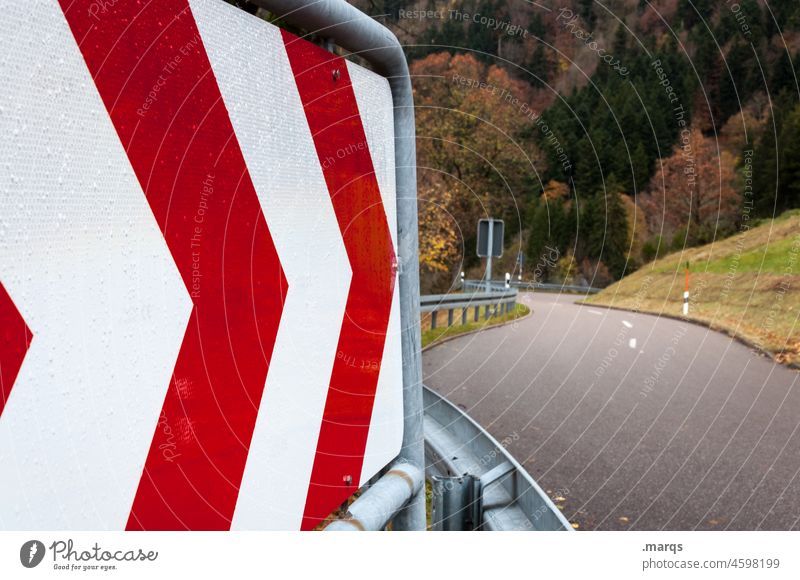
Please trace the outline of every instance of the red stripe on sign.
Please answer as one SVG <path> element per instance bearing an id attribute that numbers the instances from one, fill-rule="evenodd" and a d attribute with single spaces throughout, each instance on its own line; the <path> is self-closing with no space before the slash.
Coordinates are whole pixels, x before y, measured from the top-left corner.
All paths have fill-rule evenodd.
<path id="1" fill-rule="evenodd" d="M 379 189 L 346 63 L 320 48 L 284 32 L 284 41 L 324 175 L 352 270 L 352 278 L 342 325 L 309 487 L 302 528 L 312 529 L 356 490 L 361 472 L 393 296 L 396 259 Z"/>
<path id="2" fill-rule="evenodd" d="M 32 339 L 32 334 L 28 327 L 2 283 L 0 281 L 0 414 L 1 416 Z"/>
<path id="3" fill-rule="evenodd" d="M 127 529 L 229 529 L 265 383 L 287 287 L 287 283 L 218 86 L 187 0 L 106 2 L 101 4 L 91 0 L 61 0 L 63 10 L 192 300 L 193 308 L 131 511 Z"/>

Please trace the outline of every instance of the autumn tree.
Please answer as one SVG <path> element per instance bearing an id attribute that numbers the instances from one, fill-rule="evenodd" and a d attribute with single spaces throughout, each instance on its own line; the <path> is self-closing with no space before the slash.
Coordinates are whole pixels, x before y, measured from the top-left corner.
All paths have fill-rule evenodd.
<path id="1" fill-rule="evenodd" d="M 733 232 L 740 218 L 742 207 L 742 197 L 738 190 L 734 156 L 730 152 L 718 149 L 718 144 L 714 139 L 705 137 L 699 130 L 693 129 L 684 134 L 680 143 L 674 147 L 671 156 L 657 163 L 658 168 L 647 189 L 639 199 L 640 207 L 648 217 L 648 225 L 652 235 L 661 235 L 668 239 L 677 233 L 685 235 L 689 244 L 708 242 L 718 236 L 724 236 Z"/>
<path id="2" fill-rule="evenodd" d="M 448 208 L 452 206 L 454 192 L 446 186 L 442 177 L 430 176 L 424 185 L 418 187 L 419 225 L 419 260 L 423 293 L 444 287 L 452 281 L 454 270 L 459 266 L 463 240 L 453 216 L 449 213 Z"/>
<path id="3" fill-rule="evenodd" d="M 540 156 L 535 144 L 521 137 L 522 129 L 532 121 L 533 104 L 530 86 L 525 82 L 511 78 L 503 68 L 488 65 L 469 55 L 453 55 L 442 51 L 411 64 L 417 120 L 418 177 L 420 190 L 436 198 L 443 210 L 433 216 L 423 215 L 428 209 L 420 204 L 420 222 L 427 222 L 432 232 L 446 215 L 462 236 L 466 248 L 474 248 L 477 219 L 489 216 L 504 219 L 508 237 L 519 231 L 533 191 L 542 189 L 536 174 Z M 450 258 L 451 247 L 434 245 L 428 249 L 440 256 L 428 255 L 431 264 L 455 263 Z M 474 260 L 471 251 L 464 258 Z"/>

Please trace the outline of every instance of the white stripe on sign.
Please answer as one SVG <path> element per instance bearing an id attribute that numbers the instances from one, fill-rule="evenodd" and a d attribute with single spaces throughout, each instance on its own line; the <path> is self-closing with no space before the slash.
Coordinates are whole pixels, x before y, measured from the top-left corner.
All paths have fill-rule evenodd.
<path id="1" fill-rule="evenodd" d="M 393 387 L 394 378 L 402 375 L 402 361 L 399 355 L 401 334 L 399 306 L 399 284 L 395 283 L 392 305 L 382 360 L 359 485 L 363 484 L 400 452 L 403 434 L 402 391 Z M 394 108 L 388 81 L 348 61 L 347 64 L 373 163 L 394 247 L 398 248 L 397 229 L 393 123 Z"/>
<path id="2" fill-rule="evenodd" d="M 214 0 L 191 0 L 191 6 L 287 278 L 288 292 L 233 519 L 232 529 L 300 529 L 312 467 L 351 276 L 347 255 L 279 30 L 274 27 L 245 25 L 253 17 Z M 303 195 L 298 195 L 298 184 L 302 184 Z"/>
<path id="3" fill-rule="evenodd" d="M 123 529 L 127 521 L 191 309 L 191 301 L 80 52 L 56 2 L 38 3 L 35 10 L 24 4 L 3 0 L 0 7 L 6 21 L 0 43 L 6 77 L 0 96 L 0 166 L 14 168 L 0 172 L 0 213 L 6 222 L 0 241 L 0 277 L 34 336 L 0 421 L 0 525 L 13 529 Z"/>

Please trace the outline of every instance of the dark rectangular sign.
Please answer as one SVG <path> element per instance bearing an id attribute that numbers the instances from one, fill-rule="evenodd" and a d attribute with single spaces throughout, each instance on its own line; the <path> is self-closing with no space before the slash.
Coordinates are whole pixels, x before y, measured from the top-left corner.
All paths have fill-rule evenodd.
<path id="1" fill-rule="evenodd" d="M 478 257 L 488 257 L 488 246 L 490 223 L 492 224 L 492 257 L 501 257 L 503 252 L 504 222 L 501 220 L 491 218 L 489 219 L 481 219 L 478 223 L 478 230 L 477 253 Z"/>

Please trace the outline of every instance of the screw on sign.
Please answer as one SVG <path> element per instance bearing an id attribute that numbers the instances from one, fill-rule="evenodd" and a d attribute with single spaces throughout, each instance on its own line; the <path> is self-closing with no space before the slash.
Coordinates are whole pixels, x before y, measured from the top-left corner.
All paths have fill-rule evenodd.
<path id="1" fill-rule="evenodd" d="M 0 87 L 2 103 L 17 103 L 0 118 L 5 139 L 0 145 L 0 161 L 20 176 L 0 210 L 15 217 L 0 238 L 1 387 L 0 462 L 17 467 L 0 471 L 0 521 L 9 529 L 312 529 L 400 452 L 403 425 L 392 104 L 388 81 L 218 0 L 107 3 L 99 14 L 89 0 L 61 1 L 32 12 L 9 0 L 0 0 L 0 7 L 17 25 L 16 35 L 0 37 L 0 48 L 11 60 L 12 81 Z M 38 91 L 27 77 L 33 57 L 57 91 Z M 19 511 L 28 493 L 50 498 L 49 504 Z M 48 157 L 36 153 L 43 140 L 50 144 Z M 41 192 L 60 192 L 49 203 Z"/>

